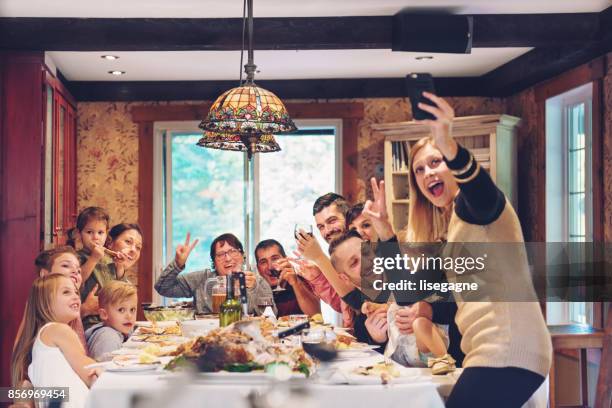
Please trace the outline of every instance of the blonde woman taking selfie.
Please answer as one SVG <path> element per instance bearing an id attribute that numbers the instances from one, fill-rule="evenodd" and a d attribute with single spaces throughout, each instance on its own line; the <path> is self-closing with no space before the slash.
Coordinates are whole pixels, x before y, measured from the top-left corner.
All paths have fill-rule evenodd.
<path id="1" fill-rule="evenodd" d="M 427 92 L 423 93 L 434 105 L 418 104 L 421 109 L 431 113 L 436 119 L 421 121 L 431 127 L 431 137 L 419 140 L 410 150 L 410 206 L 408 227 L 403 242 L 428 242 L 447 241 L 451 243 L 514 243 L 524 251 L 524 241 L 519 220 L 512 206 L 468 150 L 459 145 L 452 137 L 453 108 L 443 99 Z M 463 371 L 447 401 L 447 407 L 521 407 L 545 380 L 551 366 L 552 346 L 545 322 L 538 302 L 466 302 L 459 296 L 454 296 L 458 307 L 455 320 L 462 336 L 461 348 L 465 355 Z M 512 259 L 512 273 L 503 272 L 509 265 L 489 265 L 497 282 L 504 288 L 516 288 L 518 280 L 532 286 L 526 257 L 522 256 Z M 387 223 L 384 183 L 374 189 L 374 202 L 367 202 L 364 211 L 375 223 Z M 409 309 L 398 311 L 396 323 L 402 332 L 410 333 L 410 322 L 414 319 Z"/>

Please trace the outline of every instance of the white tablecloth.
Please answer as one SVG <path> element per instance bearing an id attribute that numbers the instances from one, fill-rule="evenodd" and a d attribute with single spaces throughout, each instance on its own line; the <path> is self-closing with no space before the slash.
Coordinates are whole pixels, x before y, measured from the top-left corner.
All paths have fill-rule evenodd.
<path id="1" fill-rule="evenodd" d="M 194 406 L 228 408 L 248 407 L 246 396 L 253 390 L 263 393 L 270 392 L 266 385 L 258 384 L 228 384 L 208 383 L 204 380 L 187 380 L 180 384 L 171 385 L 175 375 L 157 372 L 144 373 L 124 373 L 104 372 L 91 389 L 87 404 L 87 408 L 125 408 L 133 406 L 139 395 L 144 397 L 140 406 L 153 407 L 185 407 Z M 402 406 L 440 408 L 444 406 L 440 394 L 448 395 L 458 375 L 454 373 L 448 376 L 432 376 L 427 369 L 403 368 L 410 371 L 410 377 L 414 379 L 406 383 L 383 385 L 335 385 L 309 384 L 307 389 L 308 393 L 301 406 L 325 408 L 356 408 L 360 407 L 377 408 L 395 408 Z M 355 365 L 368 365 L 382 360 L 382 355 L 373 352 L 367 357 L 334 363 L 334 366 Z M 289 404 L 283 404 L 283 408 L 289 408 Z M 299 408 L 295 403 L 291 408 Z"/>

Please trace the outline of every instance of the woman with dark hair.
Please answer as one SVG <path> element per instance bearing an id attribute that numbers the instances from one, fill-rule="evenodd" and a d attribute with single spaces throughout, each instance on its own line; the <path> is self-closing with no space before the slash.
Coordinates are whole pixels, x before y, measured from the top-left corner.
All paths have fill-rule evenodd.
<path id="1" fill-rule="evenodd" d="M 95 324 L 99 323 L 97 291 L 106 285 L 109 281 L 116 280 L 128 281 L 127 276 L 127 271 L 137 263 L 140 257 L 143 243 L 142 232 L 138 224 L 132 223 L 122 223 L 114 226 L 108 231 L 108 237 L 104 246 L 114 254 L 112 258 L 104 256 L 99 260 L 88 279 L 84 279 L 81 289 L 82 313 L 83 323 L 85 330 Z M 87 258 L 79 251 L 81 266 L 87 262 Z"/>
<path id="2" fill-rule="evenodd" d="M 225 276 L 237 271 L 241 271 L 245 260 L 244 250 L 241 242 L 235 235 L 228 233 L 216 237 L 211 244 L 210 250 L 212 270 L 208 269 L 186 273 L 180 273 L 184 270 L 189 255 L 198 243 L 197 239 L 191 244 L 189 232 L 184 243 L 177 246 L 175 258 L 164 270 L 155 284 L 155 288 L 160 295 L 168 297 L 193 297 L 196 313 L 212 313 L 212 293 L 207 293 L 207 289 L 205 284 L 208 279 L 217 276 Z M 244 271 L 246 283 L 249 313 L 256 313 L 261 300 L 267 300 L 273 302 L 273 295 L 270 286 L 261 276 L 250 271 Z"/>
<path id="3" fill-rule="evenodd" d="M 374 227 L 368 215 L 363 213 L 364 203 L 358 203 L 349 209 L 346 215 L 346 230 L 354 230 L 358 232 L 362 239 L 366 241 L 375 242 L 378 240 L 378 236 Z"/>

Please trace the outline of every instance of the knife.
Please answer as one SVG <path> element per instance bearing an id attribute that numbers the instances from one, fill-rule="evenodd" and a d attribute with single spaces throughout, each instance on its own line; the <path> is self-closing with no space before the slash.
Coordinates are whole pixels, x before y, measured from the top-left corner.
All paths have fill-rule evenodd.
<path id="1" fill-rule="evenodd" d="M 288 336 L 300 333 L 302 331 L 310 328 L 310 322 L 308 321 L 304 321 L 306 322 L 301 323 L 286 330 L 278 332 L 278 338 L 281 339 Z"/>

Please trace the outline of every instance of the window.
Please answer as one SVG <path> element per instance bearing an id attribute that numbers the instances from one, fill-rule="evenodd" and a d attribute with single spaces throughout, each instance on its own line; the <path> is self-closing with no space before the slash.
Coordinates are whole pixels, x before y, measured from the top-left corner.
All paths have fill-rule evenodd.
<path id="1" fill-rule="evenodd" d="M 314 224 L 312 209 L 315 200 L 321 195 L 331 191 L 341 191 L 337 182 L 337 178 L 336 153 L 336 126 L 312 126 L 302 125 L 296 134 L 276 137 L 282 152 L 259 155 L 258 160 L 259 165 L 258 178 L 259 215 L 258 219 L 259 235 L 261 239 L 275 238 L 288 250 L 295 247 L 294 230 L 294 223 Z"/>
<path id="2" fill-rule="evenodd" d="M 209 248 L 215 236 L 228 232 L 234 233 L 243 243 L 251 264 L 255 268 L 253 249 L 261 239 L 274 238 L 281 242 L 289 255 L 296 248 L 293 234 L 294 224 L 298 222 L 314 223 L 311 207 L 317 197 L 329 191 L 341 191 L 339 169 L 341 121 L 309 121 L 296 122 L 300 131 L 290 135 L 276 136 L 282 152 L 257 154 L 250 163 L 244 153 L 203 148 L 196 145 L 201 135 L 197 122 L 156 122 L 154 152 L 156 157 L 154 197 L 158 197 L 154 203 L 154 256 L 157 274 L 173 258 L 176 246 L 184 241 L 187 232 L 201 240 L 198 247 L 190 256 L 188 269 L 192 271 L 211 267 Z M 157 297 L 156 303 L 164 301 Z"/>
<path id="3" fill-rule="evenodd" d="M 547 241 L 552 242 L 592 242 L 592 199 L 591 156 L 592 147 L 591 136 L 591 118 L 592 84 L 587 84 L 546 100 L 546 191 Z M 547 307 L 549 324 L 575 323 L 588 324 L 592 323 L 592 302 L 551 302 Z"/>

